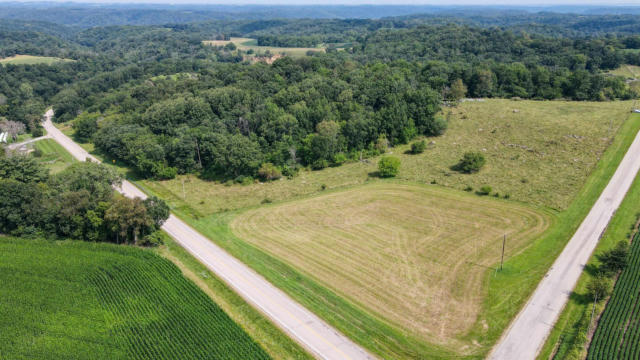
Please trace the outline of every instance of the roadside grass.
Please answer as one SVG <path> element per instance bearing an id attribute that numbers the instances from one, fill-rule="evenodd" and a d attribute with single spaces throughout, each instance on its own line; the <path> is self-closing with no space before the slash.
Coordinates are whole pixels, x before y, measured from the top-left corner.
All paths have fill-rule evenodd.
<path id="1" fill-rule="evenodd" d="M 153 251 L 174 263 L 182 272 L 184 276 L 192 281 L 206 293 L 230 318 L 247 332 L 255 341 L 259 343 L 273 359 L 313 359 L 308 353 L 263 315 L 247 303 L 214 274 L 165 233 L 163 233 L 164 244 Z"/>
<path id="2" fill-rule="evenodd" d="M 594 276 L 591 271 L 583 271 L 571 296 L 540 353 L 537 359 L 583 359 L 587 353 L 586 347 L 588 323 L 591 313 L 593 304 L 589 301 L 585 300 L 586 286 Z M 632 228 L 638 219 L 640 210 L 640 174 L 635 180 L 599 242 L 590 259 L 584 269 L 591 269 L 597 267 L 600 263 L 595 255 L 611 248 L 619 241 L 628 239 Z M 594 319 L 597 319 L 604 309 L 605 303 L 597 304 Z M 640 115 L 634 114 L 631 119 L 636 123 L 640 122 Z"/>
<path id="3" fill-rule="evenodd" d="M 287 47 L 257 46 L 257 39 L 245 38 L 231 37 L 230 40 L 215 40 L 203 41 L 203 44 L 215 46 L 224 46 L 232 42 L 239 50 L 245 51 L 252 50 L 258 54 L 268 51 L 272 54 L 282 54 L 293 57 L 305 57 L 308 51 L 322 52 L 326 51 L 324 47 L 303 48 Z"/>
<path id="4" fill-rule="evenodd" d="M 276 205 L 251 209 L 234 217 L 229 226 L 235 236 L 279 259 L 283 259 L 302 273 L 347 299 L 407 330 L 420 339 L 446 347 L 463 356 L 477 351 L 471 339 L 457 340 L 469 331 L 479 313 L 484 295 L 483 276 L 500 259 L 503 234 L 510 240 L 506 258 L 521 251 L 554 223 L 552 214 L 516 203 L 477 196 L 441 187 L 385 182 L 352 188 Z"/>
<path id="5" fill-rule="evenodd" d="M 43 64 L 50 65 L 54 63 L 61 62 L 67 62 L 75 60 L 52 57 L 36 56 L 28 55 L 16 55 L 9 57 L 0 59 L 0 64 L 6 64 L 21 65 L 26 64 L 30 65 L 37 64 Z"/>
<path id="6" fill-rule="evenodd" d="M 200 289 L 184 277 L 175 265 L 148 250 L 110 244 L 75 241 L 53 241 L 0 237 L 0 282 L 3 288 L 0 304 L 0 359 L 77 359 L 89 357 L 93 359 L 160 359 L 169 358 L 192 359 L 213 358 L 236 359 L 269 359 L 268 354 L 235 323 Z"/>
<path id="7" fill-rule="evenodd" d="M 73 163 L 77 161 L 60 145 L 52 139 L 43 139 L 33 143 L 33 146 L 42 152 L 42 156 L 36 159 L 49 169 L 51 173 L 57 173 L 65 169 Z"/>
<path id="8" fill-rule="evenodd" d="M 429 145 L 424 153 L 417 155 L 406 154 L 409 144 L 389 149 L 402 162 L 398 179 L 422 183 L 436 183 L 443 186 L 462 190 L 471 187 L 474 191 L 487 184 L 501 195 L 508 195 L 514 200 L 561 210 L 566 209 L 575 197 L 621 125 L 627 118 L 633 102 L 611 102 L 517 101 L 496 99 L 482 102 L 465 102 L 454 108 L 445 108 L 445 114 L 451 112 L 449 128 L 444 136 L 426 139 L 436 143 Z M 168 181 L 141 181 L 145 187 L 171 201 L 176 207 L 185 206 L 200 216 L 256 206 L 266 199 L 275 202 L 283 201 L 319 193 L 323 187 L 330 189 L 381 181 L 369 175 L 377 170 L 377 157 L 364 162 L 355 162 L 319 171 L 302 171 L 295 178 L 255 184 L 226 186 L 221 183 L 206 181 L 192 175 L 184 175 Z M 477 174 L 462 174 L 450 169 L 468 151 L 481 151 L 487 159 L 487 165 Z"/>
<path id="9" fill-rule="evenodd" d="M 640 127 L 640 117 L 634 114 L 623 123 L 612 143 L 603 154 L 568 208 L 558 213 L 553 226 L 541 237 L 521 252 L 508 259 L 505 263 L 503 271 L 487 270 L 484 275 L 483 284 L 486 294 L 479 313 L 469 333 L 458 340 L 476 342 L 472 354 L 463 356 L 444 347 L 423 341 L 407 331 L 403 330 L 321 285 L 310 277 L 304 275 L 283 260 L 276 259 L 254 246 L 238 238 L 232 233 L 229 224 L 239 212 L 235 211 L 206 215 L 182 200 L 176 193 L 155 193 L 154 189 L 146 186 L 149 182 L 141 180 L 140 185 L 147 192 L 166 197 L 174 207 L 174 213 L 285 291 L 295 299 L 316 313 L 352 339 L 383 358 L 414 358 L 429 354 L 429 358 L 484 358 L 525 302 L 593 205 L 613 174 Z"/>

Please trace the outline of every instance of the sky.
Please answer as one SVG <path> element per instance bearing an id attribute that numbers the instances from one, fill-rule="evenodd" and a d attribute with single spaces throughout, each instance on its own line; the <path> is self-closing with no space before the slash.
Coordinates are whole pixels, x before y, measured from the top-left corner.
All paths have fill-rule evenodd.
<path id="1" fill-rule="evenodd" d="M 635 5 L 640 6 L 640 0 L 514 0 L 448 0 L 444 1 L 438 0 L 402 0 L 398 1 L 390 0 L 73 0 L 73 2 L 82 3 L 151 3 L 174 4 L 213 4 L 236 5 L 256 4 L 265 5 L 320 5 L 324 4 L 335 5 L 362 5 L 366 4 L 381 5 L 488 5 L 535 6 L 540 5 L 548 6 L 553 5 L 603 5 L 607 6 L 630 5 Z M 18 0 L 24 2 L 34 1 L 59 2 L 71 2 L 68 0 Z M 0 0 L 0 2 L 15 1 L 15 0 Z"/>

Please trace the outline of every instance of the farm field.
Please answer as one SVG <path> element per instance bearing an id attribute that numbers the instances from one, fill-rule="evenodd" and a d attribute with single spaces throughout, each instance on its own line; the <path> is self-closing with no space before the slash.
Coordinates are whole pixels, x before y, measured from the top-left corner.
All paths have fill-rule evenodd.
<path id="1" fill-rule="evenodd" d="M 36 159 L 50 169 L 50 173 L 56 173 L 63 170 L 76 161 L 66 150 L 52 139 L 43 139 L 33 143 L 33 146 L 42 152 L 42 156 Z"/>
<path id="2" fill-rule="evenodd" d="M 614 70 L 609 71 L 608 73 L 618 76 L 622 76 L 626 78 L 630 78 L 635 79 L 640 78 L 640 66 L 632 65 L 623 65 L 618 68 Z"/>
<path id="3" fill-rule="evenodd" d="M 65 59 L 54 57 L 35 56 L 29 55 L 16 55 L 14 56 L 0 59 L 0 64 L 10 64 L 19 65 L 26 64 L 30 65 L 37 64 L 45 64 L 50 65 L 54 63 L 60 62 L 75 61 L 70 59 Z"/>
<path id="4" fill-rule="evenodd" d="M 432 183 L 461 190 L 471 186 L 475 191 L 486 184 L 502 195 L 508 194 L 514 200 L 561 210 L 567 208 L 582 186 L 621 125 L 628 117 L 632 102 L 608 102 L 516 101 L 495 99 L 482 102 L 466 102 L 445 112 L 451 112 L 449 129 L 443 136 L 426 140 L 435 142 L 421 155 L 404 154 L 409 145 L 393 148 L 389 151 L 402 160 L 398 179 L 422 183 Z M 181 176 L 169 181 L 140 181 L 142 186 L 172 202 L 174 206 L 200 217 L 223 211 L 240 209 L 255 206 L 266 200 L 277 202 L 321 192 L 322 185 L 329 189 L 380 181 L 369 175 L 377 170 L 377 157 L 367 162 L 356 162 L 320 171 L 301 171 L 296 178 L 242 186 L 230 186 L 202 180 L 193 175 Z M 450 169 L 466 151 L 482 151 L 487 159 L 487 164 L 481 172 L 474 174 L 461 174 Z"/>
<path id="5" fill-rule="evenodd" d="M 600 319 L 590 346 L 587 359 L 636 359 L 640 357 L 640 239 L 640 233 L 636 233 L 630 247 L 628 265 L 622 272 L 617 281 L 613 292 Z"/>
<path id="6" fill-rule="evenodd" d="M 260 207 L 240 214 L 231 221 L 230 228 L 236 236 L 278 258 L 283 259 L 306 275 L 318 281 L 337 293 L 426 340 L 455 349 L 471 348 L 471 344 L 455 340 L 468 332 L 476 320 L 484 297 L 483 278 L 487 269 L 499 262 L 503 237 L 506 233 L 509 240 L 508 258 L 528 245 L 552 224 L 552 215 L 514 203 L 479 197 L 432 186 L 407 185 L 384 183 L 364 186 L 273 206 Z"/>
<path id="7" fill-rule="evenodd" d="M 284 54 L 293 57 L 301 57 L 306 55 L 308 51 L 324 52 L 325 48 L 294 48 L 282 47 L 262 46 L 258 46 L 256 39 L 246 38 L 231 37 L 230 40 L 214 40 L 204 41 L 205 44 L 215 46 L 224 46 L 232 42 L 239 49 L 243 51 L 253 50 L 257 53 L 263 53 L 267 50 L 273 54 Z"/>
<path id="8" fill-rule="evenodd" d="M 170 358 L 193 359 L 211 358 L 228 359 L 268 359 L 267 353 L 255 342 L 194 284 L 184 278 L 179 269 L 170 262 L 150 252 L 135 248 L 107 244 L 6 238 L 0 236 L 0 277 L 3 285 L 2 300 L 0 304 L 0 358 L 19 359 L 84 358 L 89 354 L 96 359 L 166 359 Z"/>

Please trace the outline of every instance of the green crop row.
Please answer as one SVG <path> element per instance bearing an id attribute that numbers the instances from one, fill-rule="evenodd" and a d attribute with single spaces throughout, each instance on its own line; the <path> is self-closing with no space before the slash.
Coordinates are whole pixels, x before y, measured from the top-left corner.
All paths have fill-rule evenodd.
<path id="1" fill-rule="evenodd" d="M 596 330 L 587 356 L 587 360 L 606 359 L 640 359 L 640 244 L 639 237 L 637 233 L 631 245 L 628 264 L 621 274 L 616 284 L 612 295 L 603 313 Z"/>
<path id="2" fill-rule="evenodd" d="M 186 279 L 175 265 L 150 251 L 108 244 L 96 244 L 76 242 L 55 242 L 6 238 L 0 237 L 0 281 L 3 289 L 0 296 L 0 358 L 15 359 L 83 358 L 110 359 L 269 359 L 268 355 L 196 285 Z"/>

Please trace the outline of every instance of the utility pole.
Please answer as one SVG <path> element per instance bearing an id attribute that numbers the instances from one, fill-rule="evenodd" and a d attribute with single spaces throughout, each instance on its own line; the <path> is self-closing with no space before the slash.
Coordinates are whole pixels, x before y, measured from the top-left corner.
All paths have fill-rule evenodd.
<path id="1" fill-rule="evenodd" d="M 501 262 L 500 269 L 502 272 L 503 267 L 504 255 L 505 246 L 506 242 L 506 233 L 503 238 L 503 244 L 502 249 Z"/>
<path id="2" fill-rule="evenodd" d="M 587 337 L 589 333 L 592 325 L 593 317 L 595 312 L 595 308 L 597 303 L 598 295 L 597 290 L 595 296 L 594 300 L 594 304 L 592 310 L 592 311 L 588 328 L 587 335 Z"/>

